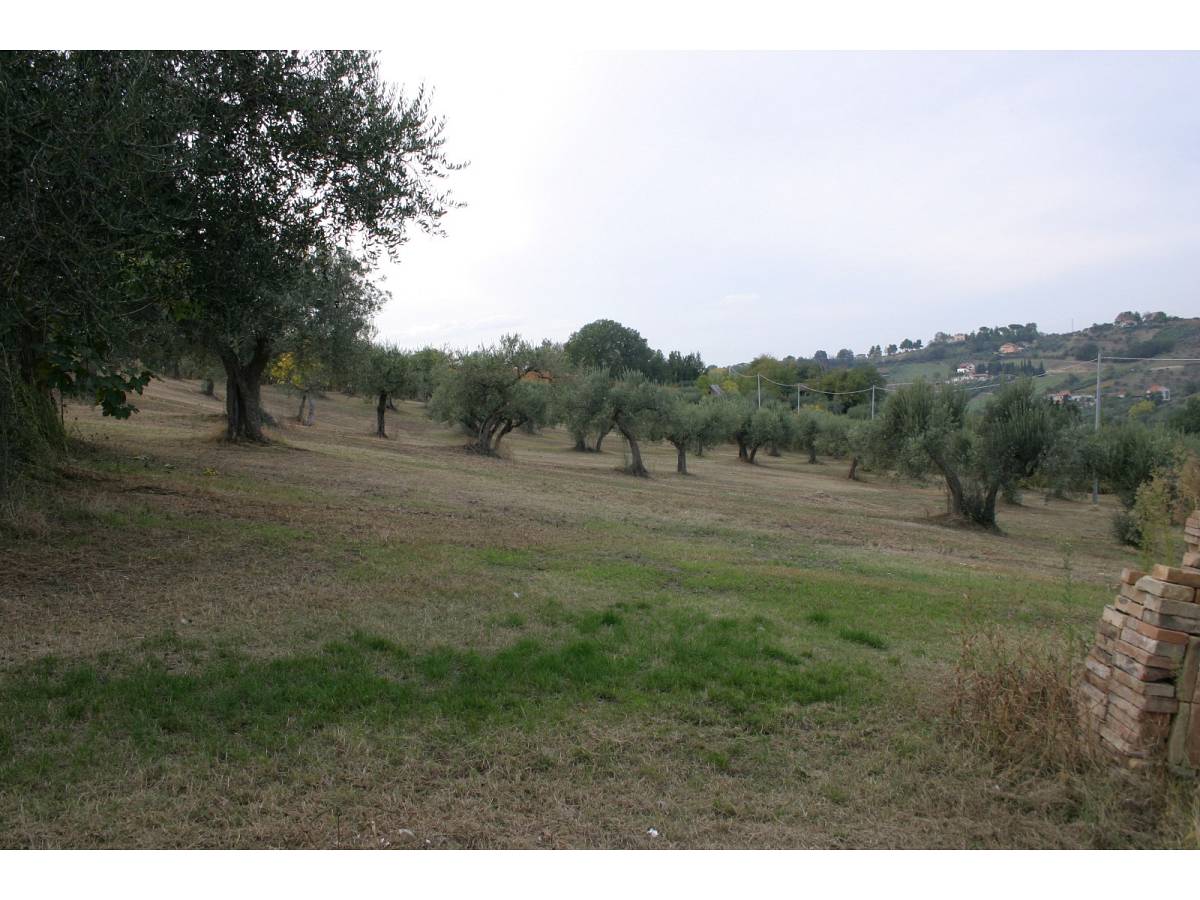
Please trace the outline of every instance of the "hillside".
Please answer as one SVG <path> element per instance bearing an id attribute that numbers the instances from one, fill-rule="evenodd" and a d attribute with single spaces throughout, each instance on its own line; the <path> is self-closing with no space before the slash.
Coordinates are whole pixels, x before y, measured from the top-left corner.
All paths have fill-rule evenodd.
<path id="1" fill-rule="evenodd" d="M 1046 392 L 1068 390 L 1078 394 L 1095 395 L 1096 353 L 1106 357 L 1149 357 L 1143 360 L 1119 360 L 1102 363 L 1101 376 L 1102 410 L 1105 418 L 1124 416 L 1136 401 L 1145 399 L 1148 387 L 1158 385 L 1168 388 L 1171 399 L 1158 402 L 1155 412 L 1147 416 L 1151 420 L 1166 418 L 1172 406 L 1200 392 L 1200 362 L 1186 363 L 1170 361 L 1179 358 L 1200 359 L 1200 317 L 1118 326 L 1109 322 L 1067 334 L 1046 334 L 1022 343 L 1017 353 L 1002 354 L 992 349 L 972 350 L 965 344 L 936 342 L 920 350 L 885 358 L 877 366 L 891 385 L 922 378 L 939 381 L 954 379 L 959 364 L 987 365 L 1008 364 L 1018 367 L 1023 363 L 1045 368 L 1043 379 Z"/>

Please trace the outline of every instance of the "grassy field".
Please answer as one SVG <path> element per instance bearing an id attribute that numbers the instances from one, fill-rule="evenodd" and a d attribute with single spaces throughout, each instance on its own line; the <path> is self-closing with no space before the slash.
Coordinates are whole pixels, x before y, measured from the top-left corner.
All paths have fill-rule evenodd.
<path id="1" fill-rule="evenodd" d="M 675 476 L 673 449 L 648 447 L 649 481 L 621 475 L 621 443 L 611 436 L 605 454 L 575 454 L 563 433 L 509 436 L 505 460 L 465 454 L 462 436 L 429 421 L 418 404 L 405 404 L 388 425 L 394 440 L 373 439 L 373 409 L 358 399 L 320 400 L 312 429 L 283 422 L 266 448 L 222 444 L 222 405 L 189 382 L 154 382 L 133 420 L 120 423 L 74 407 L 67 422 L 88 443 L 0 536 L 0 844 L 11 847 L 991 847 L 1192 846 L 1197 842 L 1195 792 L 1151 777 L 1027 764 L 998 756 L 950 711 L 960 686 L 955 667 L 965 639 L 994 634 L 1078 656 L 1130 555 L 1110 540 L 1107 508 L 1035 498 L 1001 510 L 1003 537 L 944 526 L 942 491 L 875 479 L 847 482 L 842 462 L 809 465 L 793 454 L 745 466 L 728 447 L 689 462 L 692 476 Z M 295 401 L 269 391 L 268 405 L 282 420 Z"/>

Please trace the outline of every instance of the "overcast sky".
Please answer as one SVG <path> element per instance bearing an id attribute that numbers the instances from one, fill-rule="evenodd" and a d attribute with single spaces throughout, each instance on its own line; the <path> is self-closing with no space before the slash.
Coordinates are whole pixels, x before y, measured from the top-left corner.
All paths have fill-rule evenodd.
<path id="1" fill-rule="evenodd" d="M 1076 54 L 757 53 L 428 55 L 382 52 L 384 76 L 409 88 L 423 81 L 435 90 L 434 109 L 445 117 L 448 154 L 471 164 L 446 182 L 465 206 L 444 217 L 445 238 L 413 237 L 398 263 L 381 267 L 394 298 L 377 320 L 380 337 L 408 346 L 475 347 L 508 332 L 560 341 L 594 318 L 614 318 L 637 329 L 658 349 L 699 350 L 709 364 L 741 362 L 761 353 L 807 355 L 973 329 L 979 325 L 1035 321 L 1046 332 L 1108 320 L 1125 308 L 1200 315 L 1200 103 L 1200 54 Z"/>

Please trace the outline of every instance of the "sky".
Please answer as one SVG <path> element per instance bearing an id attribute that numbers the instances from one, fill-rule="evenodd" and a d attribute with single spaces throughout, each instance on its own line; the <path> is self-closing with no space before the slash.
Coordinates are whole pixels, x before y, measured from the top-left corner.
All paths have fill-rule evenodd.
<path id="1" fill-rule="evenodd" d="M 396 262 L 379 266 L 391 300 L 376 320 L 379 337 L 411 348 L 428 345 L 472 349 L 509 333 L 561 341 L 590 320 L 609 317 L 637 329 L 656 349 L 700 352 L 709 364 L 869 347 L 998 324 L 1036 322 L 1043 331 L 1069 331 L 1132 309 L 1200 316 L 1200 105 L 1194 102 L 1200 54 L 778 53 L 413 53 L 383 50 L 382 75 L 410 92 L 424 82 L 445 125 L 449 158 L 470 163 L 443 182 L 463 205 L 444 216 L 444 237 L 414 234 Z"/>

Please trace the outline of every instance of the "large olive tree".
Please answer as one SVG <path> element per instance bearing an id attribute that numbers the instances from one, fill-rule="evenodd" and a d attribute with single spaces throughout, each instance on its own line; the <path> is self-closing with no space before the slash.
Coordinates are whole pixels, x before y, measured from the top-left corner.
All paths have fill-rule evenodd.
<path id="1" fill-rule="evenodd" d="M 127 395 L 142 388 L 150 377 L 138 358 L 137 346 L 164 323 L 163 308 L 180 297 L 172 285 L 178 268 L 166 245 L 180 208 L 173 186 L 175 137 L 181 116 L 166 86 L 173 73 L 164 54 L 103 52 L 6 51 L 0 54 L 0 492 L 23 465 L 46 458 L 62 437 L 51 391 L 99 403 L 107 415 L 127 416 L 132 410 Z"/>
<path id="2" fill-rule="evenodd" d="M 361 51 L 245 52 L 200 51 L 177 54 L 175 85 L 186 114 L 186 127 L 178 136 L 174 189 L 186 203 L 187 215 L 178 225 L 175 244 L 185 267 L 188 303 L 182 320 L 189 333 L 220 356 L 227 378 L 228 438 L 262 441 L 260 380 L 282 334 L 312 312 L 310 297 L 298 287 L 312 261 L 340 246 L 353 246 L 369 258 L 380 252 L 395 252 L 414 227 L 434 231 L 450 203 L 435 185 L 453 166 L 442 153 L 442 121 L 432 116 L 424 93 L 406 98 L 380 80 L 375 55 Z"/>
<path id="3" fill-rule="evenodd" d="M 917 473 L 933 470 L 944 479 L 954 516 L 995 531 L 996 527 L 996 499 L 1002 490 L 1034 474 L 1054 444 L 1061 423 L 1048 400 L 1038 394 L 1031 380 L 1026 379 L 1005 385 L 991 399 L 985 410 L 976 416 L 967 415 L 968 395 L 961 389 L 935 386 L 922 381 L 899 389 L 890 396 L 876 434 L 880 455 L 904 472 Z"/>

